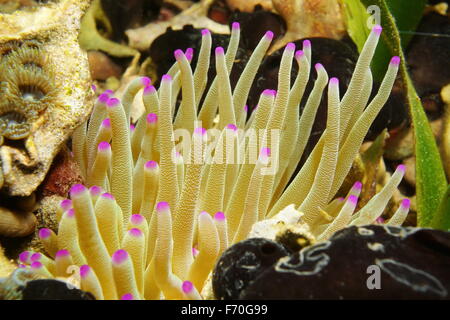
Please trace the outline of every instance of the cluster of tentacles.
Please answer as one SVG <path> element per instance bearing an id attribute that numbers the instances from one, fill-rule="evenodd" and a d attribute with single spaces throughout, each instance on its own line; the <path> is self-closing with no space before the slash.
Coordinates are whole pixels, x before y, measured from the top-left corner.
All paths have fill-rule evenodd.
<path id="1" fill-rule="evenodd" d="M 319 241 L 329 238 L 334 232 L 347 226 L 373 223 L 382 213 L 404 174 L 404 166 L 399 166 L 383 189 L 354 214 L 362 184 L 356 182 L 346 198 L 333 199 L 348 173 L 369 127 L 388 98 L 398 70 L 399 57 L 392 58 L 378 93 L 368 102 L 373 83 L 369 66 L 381 32 L 379 25 L 373 29 L 360 56 L 347 91 L 340 100 L 338 78 L 329 79 L 323 65 L 316 64 L 317 80 L 300 117 L 299 106 L 310 73 L 311 43 L 304 40 L 302 50 L 295 51 L 294 43 L 287 45 L 280 61 L 278 91 L 266 90 L 261 94 L 257 109 L 247 117 L 246 99 L 259 66 L 274 36 L 270 31 L 262 38 L 232 91 L 229 78 L 239 41 L 239 25 L 235 22 L 226 54 L 221 47 L 215 49 L 216 78 L 206 91 L 212 37 L 208 30 L 202 31 L 202 43 L 195 73 L 191 68 L 192 50 L 174 52 L 177 61 L 162 79 L 158 91 L 146 77 L 133 80 L 119 101 L 111 92 L 102 93 L 98 98 L 89 121 L 75 131 L 72 143 L 74 154 L 83 172 L 86 184 L 73 186 L 70 193 L 71 200 L 64 200 L 57 215 L 59 226 L 57 234 L 47 228 L 39 231 L 47 255 L 23 253 L 21 262 L 47 277 L 67 277 L 67 269 L 72 265 L 80 266 L 80 286 L 100 299 L 198 299 L 217 258 L 230 245 L 246 238 L 256 222 L 272 217 L 292 203 L 303 215 L 300 222 L 306 224 Z M 328 112 L 326 130 L 298 174 L 288 184 L 303 154 L 323 92 L 328 83 Z M 130 109 L 135 96 L 141 90 L 146 113 L 130 127 Z M 409 203 L 405 200 L 387 224 L 400 225 L 408 213 Z M 300 69 L 292 87 L 290 76 L 294 58 Z M 175 105 L 181 90 L 182 96 L 181 105 Z"/>

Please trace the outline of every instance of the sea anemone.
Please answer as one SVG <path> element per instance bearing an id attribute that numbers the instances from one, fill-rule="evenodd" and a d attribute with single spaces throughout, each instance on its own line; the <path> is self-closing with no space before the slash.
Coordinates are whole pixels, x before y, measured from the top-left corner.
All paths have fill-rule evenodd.
<path id="1" fill-rule="evenodd" d="M 381 31 L 379 25 L 373 29 L 360 56 L 347 91 L 340 100 L 338 78 L 329 79 L 322 64 L 316 64 L 317 79 L 300 118 L 299 106 L 310 73 L 311 43 L 304 40 L 302 50 L 295 51 L 295 44 L 286 45 L 281 61 L 277 91 L 266 90 L 261 94 L 257 109 L 248 117 L 246 103 L 250 88 L 260 64 L 273 39 L 273 32 L 267 32 L 256 48 L 232 91 L 229 78 L 239 41 L 239 24 L 234 22 L 227 53 L 220 47 L 215 49 L 216 77 L 205 94 L 211 39 L 210 31 L 203 31 L 198 64 L 194 74 L 191 68 L 192 51 L 175 51 L 176 63 L 162 79 L 158 91 L 145 76 L 132 81 L 120 101 L 109 92 L 99 96 L 89 121 L 77 129 L 72 140 L 74 155 L 82 170 L 87 186 L 75 185 L 70 192 L 70 200 L 64 200 L 57 215 L 59 222 L 58 234 L 46 229 L 40 231 L 41 240 L 50 259 L 44 256 L 31 264 L 32 269 L 44 276 L 64 276 L 64 269 L 73 264 L 81 267 L 80 286 L 100 299 L 198 299 L 219 255 L 232 244 L 247 238 L 253 226 L 259 221 L 276 217 L 278 213 L 290 205 L 302 213 L 299 223 L 307 226 L 318 241 L 328 239 L 334 232 L 347 226 L 375 223 L 404 175 L 405 167 L 399 166 L 382 190 L 354 214 L 362 184 L 356 181 L 346 197 L 334 199 L 346 176 L 372 122 L 388 98 L 397 73 L 399 58 L 393 57 L 377 95 L 368 103 L 372 85 L 370 65 Z M 305 148 L 322 94 L 328 83 L 328 113 L 326 130 L 298 174 L 292 177 Z M 135 124 L 134 130 L 130 130 L 130 109 L 135 95 L 142 89 L 146 113 Z M 399 225 L 404 221 L 410 205 L 404 202 L 387 224 Z M 290 78 L 293 57 L 299 65 L 299 71 L 292 87 Z M 180 89 L 182 93 L 181 105 L 175 105 Z"/>

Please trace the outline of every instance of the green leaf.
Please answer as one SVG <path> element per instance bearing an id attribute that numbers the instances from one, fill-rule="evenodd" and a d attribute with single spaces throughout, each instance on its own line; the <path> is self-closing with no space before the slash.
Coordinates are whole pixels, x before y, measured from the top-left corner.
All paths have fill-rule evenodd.
<path id="1" fill-rule="evenodd" d="M 431 227 L 448 231 L 450 231 L 450 185 L 448 185 L 447 190 L 442 199 L 441 203 L 437 212 L 433 219 L 432 224 L 431 222 Z"/>
<path id="2" fill-rule="evenodd" d="M 406 48 L 422 16 L 426 4 L 426 0 L 388 0 L 384 2 L 387 7 L 392 17 L 395 17 L 395 23 L 399 31 L 402 48 Z M 341 0 L 343 4 L 347 20 L 348 33 L 357 46 L 358 50 L 360 51 L 370 31 L 366 23 L 372 18 L 367 11 L 371 6 L 375 6 L 381 9 L 381 6 L 378 0 Z M 372 64 L 372 71 L 375 80 L 381 82 L 387 69 L 388 64 L 392 55 L 392 49 L 388 41 L 380 41 L 375 53 Z M 380 16 L 382 25 L 386 24 L 387 17 L 380 9 Z"/>
<path id="3" fill-rule="evenodd" d="M 381 49 L 377 52 L 372 66 L 374 73 L 383 70 L 383 75 L 387 64 L 391 56 L 396 55 L 401 57 L 400 73 L 403 80 L 403 84 L 404 88 L 407 93 L 407 101 L 409 108 L 413 125 L 415 138 L 416 172 L 416 188 L 418 220 L 418 225 L 424 227 L 429 227 L 440 205 L 441 200 L 447 188 L 447 183 L 439 152 L 427 118 L 420 100 L 415 90 L 406 68 L 404 55 L 402 49 L 402 41 L 396 23 L 401 23 L 403 30 L 416 25 L 419 18 L 415 17 L 410 17 L 411 21 L 405 22 L 409 17 L 423 9 L 423 5 L 422 0 L 413 1 L 407 0 L 389 0 L 390 6 L 388 6 L 385 0 L 344 0 L 347 1 L 360 1 L 365 5 L 376 5 L 380 9 L 383 31 L 380 43 Z M 413 10 L 411 6 L 406 6 L 402 7 L 400 3 L 408 3 L 408 2 L 416 4 L 417 8 Z M 390 10 L 392 6 L 394 12 L 399 15 L 394 17 Z M 365 23 L 359 26 L 360 29 L 367 28 Z"/>

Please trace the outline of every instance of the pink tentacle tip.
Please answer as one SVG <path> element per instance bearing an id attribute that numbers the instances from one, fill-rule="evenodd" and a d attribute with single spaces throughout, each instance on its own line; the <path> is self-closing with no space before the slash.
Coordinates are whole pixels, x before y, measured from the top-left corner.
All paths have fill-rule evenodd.
<path id="1" fill-rule="evenodd" d="M 235 30 L 239 30 L 240 28 L 240 23 L 238 22 L 233 22 L 232 25 L 232 29 Z"/>
<path id="2" fill-rule="evenodd" d="M 115 107 L 119 105 L 120 104 L 120 100 L 117 98 L 110 98 L 106 103 L 107 106 L 110 107 Z"/>
<path id="3" fill-rule="evenodd" d="M 372 30 L 375 34 L 380 35 L 382 31 L 383 28 L 379 25 L 375 25 L 377 26 L 374 26 Z"/>
<path id="4" fill-rule="evenodd" d="M 28 251 L 24 251 L 19 254 L 19 261 L 23 262 L 24 263 L 28 263 L 28 260 L 30 256 L 30 252 Z"/>
<path id="5" fill-rule="evenodd" d="M 191 293 L 194 288 L 193 283 L 189 281 L 184 281 L 182 284 L 182 291 L 186 294 Z"/>
<path id="6" fill-rule="evenodd" d="M 135 129 L 136 128 L 134 124 L 130 124 L 130 131 L 134 131 Z"/>
<path id="7" fill-rule="evenodd" d="M 300 58 L 304 57 L 304 51 L 302 50 L 298 50 L 295 52 L 295 56 L 297 59 L 301 59 Z"/>
<path id="8" fill-rule="evenodd" d="M 66 213 L 66 216 L 71 218 L 75 216 L 75 210 L 73 208 L 69 209 Z"/>
<path id="9" fill-rule="evenodd" d="M 391 58 L 390 64 L 397 66 L 400 64 L 401 60 L 399 56 L 395 56 Z"/>
<path id="10" fill-rule="evenodd" d="M 345 200 L 345 198 L 344 197 L 340 197 L 336 199 L 340 202 L 341 202 Z"/>
<path id="11" fill-rule="evenodd" d="M 185 54 L 184 53 L 181 49 L 178 49 L 174 51 L 174 55 L 177 60 L 181 59 Z"/>
<path id="12" fill-rule="evenodd" d="M 102 122 L 102 126 L 106 128 L 110 128 L 111 126 L 111 122 L 110 118 L 105 118 Z"/>
<path id="13" fill-rule="evenodd" d="M 270 157 L 271 153 L 271 149 L 267 147 L 265 147 L 261 149 L 260 155 L 264 157 Z"/>
<path id="14" fill-rule="evenodd" d="M 60 206 L 63 210 L 67 210 L 71 208 L 72 206 L 72 201 L 69 199 L 65 199 L 60 202 Z"/>
<path id="15" fill-rule="evenodd" d="M 70 256 L 70 254 L 68 250 L 63 249 L 58 251 L 57 251 L 55 255 L 55 258 L 62 258 Z"/>
<path id="16" fill-rule="evenodd" d="M 91 195 L 96 196 L 100 195 L 103 191 L 101 187 L 99 186 L 93 186 L 89 188 L 89 190 L 91 194 Z"/>
<path id="17" fill-rule="evenodd" d="M 108 103 L 107 102 L 110 98 L 109 94 L 108 94 L 104 92 L 105 93 L 100 94 L 98 97 L 98 102 L 104 104 Z"/>
<path id="18" fill-rule="evenodd" d="M 288 43 L 285 48 L 286 50 L 293 51 L 296 49 L 295 44 L 291 42 L 292 43 Z"/>
<path id="19" fill-rule="evenodd" d="M 331 85 L 338 85 L 339 83 L 339 79 L 335 77 L 334 77 L 330 79 L 329 82 Z"/>
<path id="20" fill-rule="evenodd" d="M 114 91 L 110 89 L 108 89 L 103 92 L 103 93 L 108 94 L 106 95 L 110 96 L 114 94 Z"/>
<path id="21" fill-rule="evenodd" d="M 404 209 L 409 209 L 410 207 L 410 199 L 404 198 L 406 199 L 403 199 L 401 203 L 401 207 Z"/>
<path id="22" fill-rule="evenodd" d="M 353 186 L 354 189 L 361 190 L 362 188 L 362 182 L 358 181 L 356 181 Z"/>
<path id="23" fill-rule="evenodd" d="M 40 261 L 41 257 L 42 259 L 42 254 L 40 253 L 33 253 L 30 258 L 31 263 L 32 262 L 36 261 Z"/>
<path id="24" fill-rule="evenodd" d="M 143 86 L 146 87 L 150 86 L 151 82 L 151 79 L 148 77 L 141 77 L 140 80 Z"/>
<path id="25" fill-rule="evenodd" d="M 128 231 L 128 234 L 129 232 L 130 236 L 137 237 L 141 237 L 143 235 L 142 231 L 138 228 L 133 228 Z"/>
<path id="26" fill-rule="evenodd" d="M 94 92 L 96 92 L 97 88 L 95 84 L 92 84 L 91 86 L 91 90 Z"/>
<path id="27" fill-rule="evenodd" d="M 402 173 L 404 173 L 406 169 L 406 166 L 402 164 L 400 165 L 398 165 L 396 169 L 396 171 L 398 171 Z"/>
<path id="28" fill-rule="evenodd" d="M 194 49 L 192 48 L 187 48 L 185 52 L 185 55 L 188 60 L 191 61 L 193 57 L 194 53 Z"/>
<path id="29" fill-rule="evenodd" d="M 130 293 L 125 293 L 127 294 L 122 295 L 121 300 L 134 300 L 134 296 Z"/>
<path id="30" fill-rule="evenodd" d="M 166 202 L 159 202 L 156 207 L 157 211 L 162 212 L 160 211 L 165 211 L 170 209 L 169 204 Z"/>
<path id="31" fill-rule="evenodd" d="M 18 268 L 26 268 L 28 267 L 24 264 L 20 264 L 19 263 Z"/>
<path id="32" fill-rule="evenodd" d="M 156 88 L 152 85 L 148 85 L 150 86 L 145 86 L 143 92 L 144 95 L 148 95 L 153 94 L 156 92 Z"/>
<path id="33" fill-rule="evenodd" d="M 223 47 L 217 47 L 215 50 L 215 54 L 218 55 L 224 55 L 224 51 Z"/>
<path id="34" fill-rule="evenodd" d="M 82 265 L 80 268 L 80 277 L 82 278 L 86 278 L 89 274 L 91 270 L 91 268 L 87 265 Z"/>
<path id="35" fill-rule="evenodd" d="M 322 64 L 320 63 L 316 63 L 315 66 L 316 71 L 318 71 L 324 68 Z"/>
<path id="36" fill-rule="evenodd" d="M 46 228 L 43 228 L 39 230 L 38 234 L 40 239 L 46 239 L 50 237 L 51 235 L 52 234 L 50 229 Z"/>
<path id="37" fill-rule="evenodd" d="M 224 221 L 225 219 L 225 214 L 222 212 L 221 211 L 217 212 L 214 216 L 214 219 L 218 221 Z"/>
<path id="38" fill-rule="evenodd" d="M 150 169 L 156 169 L 158 167 L 158 163 L 156 161 L 150 160 L 152 161 L 147 161 L 145 164 L 145 168 Z"/>
<path id="39" fill-rule="evenodd" d="M 265 38 L 271 41 L 274 37 L 274 33 L 273 32 L 269 30 L 269 31 L 266 32 L 264 36 Z"/>
<path id="40" fill-rule="evenodd" d="M 98 151 L 104 151 L 109 150 L 111 149 L 111 145 L 107 141 L 103 141 L 98 144 Z"/>
<path id="41" fill-rule="evenodd" d="M 353 205 L 357 206 L 356 205 L 358 201 L 358 197 L 354 195 L 350 195 L 347 201 Z"/>
<path id="42" fill-rule="evenodd" d="M 193 247 L 192 250 L 192 254 L 194 258 L 199 254 L 199 250 L 195 247 Z"/>
<path id="43" fill-rule="evenodd" d="M 152 124 L 157 122 L 158 120 L 158 115 L 154 113 L 151 113 L 147 114 L 147 119 L 146 117 L 147 123 Z"/>
<path id="44" fill-rule="evenodd" d="M 100 196 L 109 200 L 115 200 L 114 196 L 112 194 L 108 193 L 104 193 Z"/>
<path id="45" fill-rule="evenodd" d="M 34 261 L 36 262 L 31 263 L 30 267 L 33 269 L 41 269 L 43 266 L 41 262 L 38 261 Z"/>
<path id="46" fill-rule="evenodd" d="M 209 216 L 209 213 L 205 211 L 203 211 L 199 213 L 199 216 Z"/>
<path id="47" fill-rule="evenodd" d="M 210 35 L 210 33 L 209 29 L 202 29 L 201 32 L 202 37 L 203 36 Z"/>
<path id="48" fill-rule="evenodd" d="M 268 96 L 274 96 L 274 90 L 269 89 L 265 89 L 262 93 L 263 95 Z"/>
<path id="49" fill-rule="evenodd" d="M 170 82 L 172 81 L 172 77 L 168 74 L 166 74 L 162 76 L 162 81 L 165 82 Z"/>
<path id="50" fill-rule="evenodd" d="M 384 224 L 385 220 L 381 217 L 379 217 L 374 221 L 378 224 Z"/>
<path id="51" fill-rule="evenodd" d="M 226 128 L 231 130 L 233 131 L 237 131 L 237 129 L 238 129 L 236 125 L 232 124 L 228 124 L 226 127 Z"/>
<path id="52" fill-rule="evenodd" d="M 115 251 L 112 256 L 112 262 L 115 264 L 120 264 L 122 263 L 128 259 L 128 255 L 127 251 L 123 250 L 124 249 L 120 249 L 116 251 Z"/>
<path id="53" fill-rule="evenodd" d="M 195 128 L 194 131 L 195 134 L 202 135 L 202 136 L 206 134 L 207 130 L 205 128 L 199 127 L 200 128 Z"/>
<path id="54" fill-rule="evenodd" d="M 310 48 L 311 46 L 311 41 L 307 39 L 308 40 L 304 40 L 302 44 L 304 48 Z"/>
<path id="55" fill-rule="evenodd" d="M 140 214 L 132 214 L 130 218 L 131 223 L 134 225 L 139 225 L 143 222 L 145 218 Z"/>
<path id="56" fill-rule="evenodd" d="M 247 106 L 249 105 L 245 105 L 244 108 L 244 112 L 248 112 L 249 107 Z"/>

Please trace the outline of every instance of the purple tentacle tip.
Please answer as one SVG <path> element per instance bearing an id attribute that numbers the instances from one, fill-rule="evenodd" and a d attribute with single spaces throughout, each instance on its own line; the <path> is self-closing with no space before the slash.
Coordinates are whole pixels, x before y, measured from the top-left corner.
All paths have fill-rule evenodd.
<path id="1" fill-rule="evenodd" d="M 119 105 L 120 104 L 120 100 L 117 98 L 110 98 L 106 103 L 107 106 L 110 107 L 115 107 Z"/>
<path id="2" fill-rule="evenodd" d="M 401 60 L 399 56 L 395 56 L 393 58 L 392 56 L 390 63 L 393 65 L 399 66 L 397 65 L 399 65 Z"/>
<path id="3" fill-rule="evenodd" d="M 192 282 L 188 281 L 184 281 L 182 284 L 182 288 L 183 292 L 187 294 L 191 292 L 192 292 L 192 291 L 194 287 Z"/>
<path id="4" fill-rule="evenodd" d="M 320 63 L 316 63 L 315 66 L 316 71 L 318 71 L 324 68 L 322 64 Z"/>
<path id="5" fill-rule="evenodd" d="M 184 52 L 182 50 L 178 49 L 174 51 L 174 55 L 177 60 L 181 59 L 184 55 Z"/>
<path id="6" fill-rule="evenodd" d="M 292 43 L 288 43 L 285 48 L 285 49 L 290 51 L 294 51 L 296 47 L 295 48 L 295 44 L 291 42 Z"/>
<path id="7" fill-rule="evenodd" d="M 267 147 L 265 147 L 261 149 L 260 155 L 264 157 L 270 157 L 271 153 L 271 149 Z"/>
<path id="8" fill-rule="evenodd" d="M 304 40 L 303 43 L 302 42 L 304 48 L 310 48 L 311 46 L 311 41 L 309 40 Z"/>
<path id="9" fill-rule="evenodd" d="M 60 202 L 60 206 L 63 210 L 67 210 L 71 208 L 72 206 L 72 201 L 69 199 L 65 199 Z"/>
<path id="10" fill-rule="evenodd" d="M 406 169 L 405 165 L 401 164 L 402 165 L 398 165 L 396 169 L 397 170 L 403 173 L 404 173 Z"/>
<path id="11" fill-rule="evenodd" d="M 98 102 L 103 103 L 101 104 L 106 104 L 110 97 L 109 98 L 109 94 L 108 94 L 104 92 L 105 93 L 100 94 L 98 97 Z"/>
<path id="12" fill-rule="evenodd" d="M 92 195 L 96 196 L 102 193 L 103 190 L 102 189 L 100 186 L 94 186 L 96 185 L 89 187 L 89 190 L 91 194 Z"/>
<path id="13" fill-rule="evenodd" d="M 112 256 L 112 260 L 114 264 L 120 264 L 127 260 L 128 259 L 128 255 L 127 251 L 123 250 L 124 249 L 120 249 L 116 251 L 115 251 Z"/>
<path id="14" fill-rule="evenodd" d="M 71 218 L 75 216 L 75 210 L 72 208 L 68 210 L 65 214 L 65 216 Z"/>
<path id="15" fill-rule="evenodd" d="M 231 130 L 233 131 L 237 131 L 237 126 L 233 124 L 228 124 L 226 127 L 226 128 Z"/>
<path id="16" fill-rule="evenodd" d="M 205 128 L 199 127 L 200 128 L 195 128 L 194 131 L 195 134 L 202 135 L 202 136 L 206 134 L 207 130 Z"/>
<path id="17" fill-rule="evenodd" d="M 143 86 L 146 87 L 150 85 L 151 83 L 151 79 L 148 77 L 141 77 L 141 79 L 140 79 Z"/>
<path id="18" fill-rule="evenodd" d="M 145 168 L 150 169 L 154 169 L 158 167 L 158 163 L 156 161 L 150 160 L 152 161 L 147 161 L 145 164 Z"/>
<path id="19" fill-rule="evenodd" d="M 238 22 L 233 22 L 232 25 L 232 29 L 235 30 L 239 30 L 240 28 L 240 23 Z"/>
<path id="20" fill-rule="evenodd" d="M 304 55 L 304 51 L 302 50 L 297 50 L 295 54 L 295 57 L 299 59 L 303 57 Z"/>
<path id="21" fill-rule="evenodd" d="M 133 228 L 128 231 L 128 232 L 131 236 L 136 237 L 141 237 L 143 234 L 141 230 L 137 228 Z"/>
<path id="22" fill-rule="evenodd" d="M 357 204 L 358 198 L 358 197 L 354 195 L 350 195 L 347 201 L 352 204 L 355 205 Z"/>
<path id="23" fill-rule="evenodd" d="M 166 202 L 159 202 L 156 207 L 157 211 L 161 212 L 162 211 L 169 210 L 169 208 L 170 208 L 168 203 Z"/>
<path id="24" fill-rule="evenodd" d="M 375 34 L 380 35 L 382 31 L 382 27 L 379 25 L 375 25 L 377 26 L 374 26 L 372 30 Z"/>
<path id="25" fill-rule="evenodd" d="M 130 293 L 128 293 L 124 294 L 121 298 L 121 300 L 134 300 L 134 296 Z"/>
<path id="26" fill-rule="evenodd" d="M 102 122 L 102 126 L 108 128 L 112 127 L 111 126 L 111 122 L 110 118 L 105 118 Z"/>
<path id="27" fill-rule="evenodd" d="M 269 40 L 272 40 L 274 38 L 274 34 L 273 32 L 269 30 L 269 32 L 268 30 L 265 34 L 265 38 Z"/>
<path id="28" fill-rule="evenodd" d="M 217 47 L 215 50 L 215 54 L 218 55 L 223 55 L 224 53 L 224 49 L 221 47 Z"/>
<path id="29" fill-rule="evenodd" d="M 131 214 L 130 220 L 133 225 L 139 225 L 143 222 L 145 218 L 140 214 L 133 214 L 132 216 Z"/>
<path id="30" fill-rule="evenodd" d="M 110 200 L 114 200 L 115 199 L 113 195 L 109 193 L 103 193 L 101 196 L 105 198 Z"/>
<path id="31" fill-rule="evenodd" d="M 209 33 L 211 32 L 207 29 L 202 29 L 201 33 L 203 37 L 204 36 L 211 34 Z"/>
<path id="32" fill-rule="evenodd" d="M 87 265 L 82 265 L 80 268 L 80 274 L 81 278 L 85 278 L 89 275 L 91 268 Z"/>
<path id="33" fill-rule="evenodd" d="M 61 258 L 65 257 L 70 256 L 70 254 L 68 250 L 63 249 L 58 251 L 57 251 L 55 255 L 55 258 Z"/>
<path id="34" fill-rule="evenodd" d="M 218 221 L 223 221 L 225 220 L 225 216 L 223 212 L 220 211 L 218 212 L 214 215 L 214 219 Z"/>
<path id="35" fill-rule="evenodd" d="M 29 256 L 30 258 L 30 252 L 28 251 L 23 251 L 23 252 L 19 254 L 19 260 L 24 263 L 27 263 L 28 261 Z"/>
<path id="36" fill-rule="evenodd" d="M 76 184 L 72 186 L 70 190 L 70 195 L 72 196 L 76 196 L 86 191 L 87 189 L 84 185 L 80 184 Z"/>
<path id="37" fill-rule="evenodd" d="M 166 74 L 162 76 L 162 81 L 167 82 L 168 82 L 172 81 L 172 77 L 168 74 Z"/>
<path id="38" fill-rule="evenodd" d="M 153 113 L 150 113 L 148 114 L 146 119 L 149 124 L 156 123 L 158 119 L 158 118 L 157 114 Z"/>
<path id="39" fill-rule="evenodd" d="M 356 181 L 353 186 L 353 188 L 361 190 L 362 188 L 362 183 L 360 181 Z"/>
<path id="40" fill-rule="evenodd" d="M 339 83 L 339 79 L 335 77 L 334 77 L 330 79 L 329 82 L 330 84 L 334 85 L 338 85 Z"/>
<path id="41" fill-rule="evenodd" d="M 145 95 L 154 94 L 156 92 L 156 88 L 152 85 L 147 85 L 149 86 L 145 86 L 144 89 L 143 94 Z"/>
<path id="42" fill-rule="evenodd" d="M 410 207 L 410 199 L 405 198 L 405 199 L 402 200 L 401 205 L 404 209 L 409 209 Z"/>
<path id="43" fill-rule="evenodd" d="M 109 150 L 111 149 L 111 145 L 107 142 L 105 141 L 103 141 L 99 143 L 98 147 L 98 151 L 104 151 Z"/>

